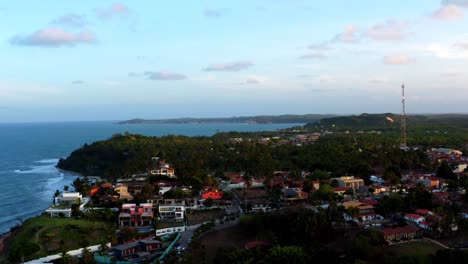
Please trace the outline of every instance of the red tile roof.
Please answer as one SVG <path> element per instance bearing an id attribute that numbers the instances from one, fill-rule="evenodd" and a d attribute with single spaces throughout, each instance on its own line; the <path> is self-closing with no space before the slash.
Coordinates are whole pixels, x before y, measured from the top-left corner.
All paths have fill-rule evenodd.
<path id="1" fill-rule="evenodd" d="M 405 217 L 411 218 L 414 219 L 420 219 L 424 217 L 416 214 L 407 213 L 406 215 L 405 213 Z"/>
<path id="2" fill-rule="evenodd" d="M 426 215 L 432 213 L 430 210 L 422 209 L 418 209 L 414 212 L 417 214 L 422 215 Z"/>

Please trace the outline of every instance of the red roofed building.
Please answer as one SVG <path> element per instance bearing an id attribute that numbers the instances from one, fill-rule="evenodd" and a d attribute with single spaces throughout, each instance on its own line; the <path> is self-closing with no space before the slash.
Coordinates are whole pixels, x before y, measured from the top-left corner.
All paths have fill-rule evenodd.
<path id="1" fill-rule="evenodd" d="M 361 199 L 363 200 L 359 200 L 359 202 L 370 205 L 374 206 L 378 204 L 378 202 L 376 200 L 372 199 Z"/>
<path id="2" fill-rule="evenodd" d="M 422 216 L 426 216 L 434 214 L 432 212 L 432 211 L 424 209 L 418 209 L 414 212 L 417 214 Z"/>
<path id="3" fill-rule="evenodd" d="M 381 232 L 386 240 L 390 241 L 395 240 L 408 239 L 412 239 L 416 237 L 420 234 L 420 229 L 416 227 L 408 226 L 403 226 L 405 227 L 389 228 L 382 229 Z"/>
<path id="4" fill-rule="evenodd" d="M 333 188 L 334 193 L 337 194 L 342 195 L 347 191 L 352 189 L 349 187 L 335 187 L 337 188 Z"/>
<path id="5" fill-rule="evenodd" d="M 219 191 L 215 190 L 217 191 L 208 191 L 202 194 L 202 198 L 205 199 L 211 198 L 211 199 L 215 200 L 219 200 L 223 198 L 223 193 Z"/>
<path id="6" fill-rule="evenodd" d="M 405 214 L 404 219 L 408 220 L 409 221 L 416 222 L 414 223 L 420 224 L 420 223 L 425 221 L 425 218 L 423 216 L 415 214 L 407 213 L 409 214 Z"/>

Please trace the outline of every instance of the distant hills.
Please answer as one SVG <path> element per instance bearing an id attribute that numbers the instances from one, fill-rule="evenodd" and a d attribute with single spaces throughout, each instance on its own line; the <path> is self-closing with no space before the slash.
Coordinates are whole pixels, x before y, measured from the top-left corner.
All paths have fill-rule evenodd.
<path id="1" fill-rule="evenodd" d="M 401 116 L 400 114 L 387 113 L 377 114 L 367 114 L 365 113 L 360 115 L 342 116 L 324 118 L 318 121 L 306 124 L 305 127 L 312 129 L 327 128 L 335 130 L 400 130 Z M 406 116 L 407 129 L 411 131 L 429 129 L 433 130 L 435 129 L 444 130 L 448 129 L 463 132 L 468 131 L 468 114 L 435 114 L 415 115 L 411 114 Z"/>
<path id="2" fill-rule="evenodd" d="M 225 123 L 238 123 L 267 124 L 271 123 L 275 124 L 286 123 L 313 123 L 325 118 L 333 117 L 338 115 L 321 115 L 317 114 L 295 115 L 290 115 L 285 115 L 272 116 L 268 115 L 256 116 L 236 117 L 214 118 L 188 118 L 166 119 L 133 119 L 120 122 L 118 124 L 184 124 Z"/>
<path id="3" fill-rule="evenodd" d="M 328 115 L 310 114 L 302 115 L 287 115 L 269 116 L 265 115 L 259 116 L 234 117 L 218 118 L 188 118 L 166 119 L 135 119 L 119 122 L 119 124 L 195 124 L 218 123 L 243 123 L 260 124 L 301 123 L 305 124 L 305 128 L 316 130 L 328 129 L 338 131 L 343 131 L 348 130 L 353 131 L 364 130 L 395 131 L 400 129 L 401 119 L 401 114 L 388 113 L 372 114 L 364 113 L 360 115 L 352 115 L 346 116 Z M 408 131 L 422 131 L 429 130 L 433 131 L 437 130 L 444 131 L 449 130 L 453 132 L 468 132 L 468 114 L 408 114 L 406 120 Z"/>

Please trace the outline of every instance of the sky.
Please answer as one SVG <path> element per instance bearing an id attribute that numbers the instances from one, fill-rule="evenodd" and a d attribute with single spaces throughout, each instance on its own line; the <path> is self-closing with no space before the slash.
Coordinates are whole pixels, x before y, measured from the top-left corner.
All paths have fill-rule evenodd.
<path id="1" fill-rule="evenodd" d="M 215 117 L 290 114 L 345 114 L 401 112 L 401 84 L 405 82 L 408 113 L 467 113 L 468 87 L 468 0 L 413 0 L 409 1 L 341 0 L 268 0 L 198 1 L 176 0 L 106 1 L 102 0 L 52 1 L 0 0 L 0 122 L 119 120 L 138 118 Z"/>

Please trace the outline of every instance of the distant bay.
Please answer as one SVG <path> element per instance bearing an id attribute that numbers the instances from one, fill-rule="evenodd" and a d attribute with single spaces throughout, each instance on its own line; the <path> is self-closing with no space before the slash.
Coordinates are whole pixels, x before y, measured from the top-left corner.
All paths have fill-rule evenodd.
<path id="1" fill-rule="evenodd" d="M 303 124 L 257 124 L 235 123 L 185 124 L 161 124 L 155 125 L 135 124 L 129 125 L 102 121 L 104 122 L 79 122 L 45 123 L 0 124 L 0 234 L 8 231 L 11 227 L 32 216 L 39 214 L 49 206 L 52 200 L 52 196 L 56 189 L 62 190 L 64 185 L 69 185 L 77 176 L 59 171 L 55 167 L 59 158 L 66 157 L 74 150 L 86 143 L 107 139 L 114 134 L 127 132 L 149 136 L 162 136 L 171 134 L 193 136 L 210 136 L 218 132 L 236 131 L 241 132 L 271 131 L 295 126 Z"/>

